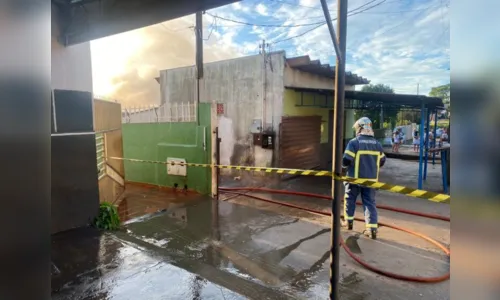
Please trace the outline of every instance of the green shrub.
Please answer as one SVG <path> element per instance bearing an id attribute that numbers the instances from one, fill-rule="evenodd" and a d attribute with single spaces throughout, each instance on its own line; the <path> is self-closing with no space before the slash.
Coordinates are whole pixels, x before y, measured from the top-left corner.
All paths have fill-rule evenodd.
<path id="1" fill-rule="evenodd" d="M 115 230 L 119 229 L 120 225 L 120 220 L 118 212 L 116 207 L 110 203 L 106 202 L 100 203 L 99 215 L 95 218 L 94 222 L 94 226 L 99 229 L 110 230 Z"/>

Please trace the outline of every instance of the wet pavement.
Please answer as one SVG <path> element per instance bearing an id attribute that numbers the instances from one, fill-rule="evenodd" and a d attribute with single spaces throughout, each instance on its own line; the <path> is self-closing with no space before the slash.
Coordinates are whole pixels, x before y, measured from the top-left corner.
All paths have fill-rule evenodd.
<path id="1" fill-rule="evenodd" d="M 166 258 L 138 245 L 119 239 L 115 234 L 98 232 L 89 228 L 84 228 L 57 235 L 53 240 L 52 254 L 54 264 L 59 268 L 59 274 L 52 276 L 52 299 L 86 299 L 90 300 L 113 299 L 246 299 L 236 293 L 176 266 Z"/>
<path id="2" fill-rule="evenodd" d="M 198 199 L 199 195 L 192 192 L 185 192 L 181 189 L 167 189 L 149 186 L 133 184 L 128 184 L 125 192 L 117 202 L 119 203 L 118 210 L 121 222 L 127 222 L 127 221 L 135 218 L 167 209 L 173 209 L 177 207 L 182 207 Z"/>
<path id="3" fill-rule="evenodd" d="M 53 236 L 52 258 L 59 271 L 52 279 L 53 299 L 328 299 L 329 278 L 330 218 L 295 209 L 240 197 L 218 202 L 205 197 L 127 186 L 127 193 L 119 206 L 120 214 L 126 222 L 122 231 L 102 233 L 89 228 L 72 231 Z M 357 222 L 353 233 L 343 232 L 349 248 L 370 263 L 387 270 L 408 275 L 435 276 L 446 273 L 449 269 L 449 259 L 425 241 L 405 233 L 381 227 L 379 240 L 373 241 L 359 235 L 364 224 Z M 417 284 L 390 279 L 366 270 L 341 250 L 341 299 L 449 299 L 449 281 L 435 284 Z M 381 210 L 379 214 L 382 221 L 412 228 L 430 236 L 445 244 L 449 244 L 449 223 Z M 449 205 L 388 193 L 377 193 L 379 203 L 449 216 Z M 267 184 L 277 188 L 329 194 L 330 182 L 328 178 L 303 177 L 281 182 L 266 180 Z M 415 166 L 402 164 L 396 160 L 389 160 L 380 180 L 400 184 L 416 184 L 411 176 Z M 259 194 L 265 197 L 322 210 L 329 210 L 330 203 L 326 200 L 302 198 L 290 196 Z M 228 178 L 222 182 L 227 185 L 241 185 L 249 182 Z M 429 169 L 429 186 L 433 180 L 434 171 Z"/>

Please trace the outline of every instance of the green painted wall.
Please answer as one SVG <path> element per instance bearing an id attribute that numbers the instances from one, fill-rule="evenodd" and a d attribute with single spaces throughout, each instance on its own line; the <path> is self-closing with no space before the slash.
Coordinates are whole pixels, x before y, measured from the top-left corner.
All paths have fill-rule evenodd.
<path id="1" fill-rule="evenodd" d="M 289 89 L 285 89 L 284 96 L 283 108 L 283 112 L 284 116 L 306 116 L 317 115 L 322 117 L 321 134 L 321 143 L 327 143 L 328 141 L 329 130 L 328 129 L 329 109 L 325 108 L 313 107 L 297 107 L 296 105 L 301 103 L 301 93 Z M 314 105 L 314 93 L 304 93 L 303 98 L 303 105 Z M 320 105 L 325 102 L 323 95 L 316 94 L 316 105 Z"/>
<path id="2" fill-rule="evenodd" d="M 211 163 L 211 143 L 210 104 L 203 103 L 199 105 L 200 126 L 193 122 L 153 123 L 122 124 L 124 157 L 129 158 L 160 161 L 166 161 L 168 157 L 183 158 L 189 163 Z M 208 195 L 211 191 L 211 169 L 200 167 L 187 167 L 187 177 L 167 175 L 166 165 L 124 161 L 125 180 L 129 181 L 153 184 L 162 186 L 173 187 L 176 182 L 182 190 L 186 183 L 189 189 Z M 204 130 L 207 144 L 205 151 L 203 147 Z"/>

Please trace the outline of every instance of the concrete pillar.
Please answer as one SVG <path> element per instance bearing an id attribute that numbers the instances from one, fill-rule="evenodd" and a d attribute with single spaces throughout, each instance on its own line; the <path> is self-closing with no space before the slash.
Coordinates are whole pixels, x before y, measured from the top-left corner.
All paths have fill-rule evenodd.
<path id="1" fill-rule="evenodd" d="M 92 69 L 90 44 L 89 42 L 67 47 L 58 42 L 59 30 L 55 21 L 58 9 L 52 9 L 51 66 L 51 89 L 60 91 L 53 92 L 52 108 L 51 161 L 51 232 L 54 233 L 67 230 L 75 227 L 86 226 L 89 220 L 93 220 L 99 211 L 99 190 L 97 182 L 97 168 L 96 141 L 94 132 L 93 94 Z"/>
<path id="2" fill-rule="evenodd" d="M 52 89 L 58 89 L 73 90 L 89 92 L 93 92 L 92 71 L 92 67 L 90 42 L 83 43 L 68 47 L 65 47 L 58 42 L 57 38 L 59 35 L 59 29 L 55 20 L 58 12 L 54 5 L 52 10 L 51 55 L 51 83 Z"/>
<path id="3" fill-rule="evenodd" d="M 355 121 L 356 121 L 354 117 L 354 110 L 352 109 L 346 109 L 345 112 L 345 130 L 344 135 L 345 139 L 352 139 L 354 136 L 354 132 L 352 128 L 352 125 L 353 127 Z"/>

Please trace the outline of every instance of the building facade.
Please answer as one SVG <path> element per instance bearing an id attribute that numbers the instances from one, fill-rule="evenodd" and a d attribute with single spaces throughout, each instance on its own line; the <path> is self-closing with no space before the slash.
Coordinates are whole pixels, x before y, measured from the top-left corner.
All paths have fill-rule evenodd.
<path id="1" fill-rule="evenodd" d="M 287 58 L 284 51 L 244 57 L 204 64 L 203 79 L 197 79 L 195 66 L 164 70 L 160 72 L 161 105 L 172 105 L 189 102 L 218 103 L 218 125 L 221 142 L 221 164 L 302 168 L 325 167 L 331 157 L 333 114 L 328 105 L 333 99 L 335 68 L 327 64 L 312 60 L 307 56 Z M 346 90 L 354 90 L 355 85 L 367 84 L 368 80 L 350 73 L 346 75 Z M 353 123 L 353 111 L 346 113 L 347 124 Z M 346 138 L 352 137 L 352 130 L 347 125 Z"/>

